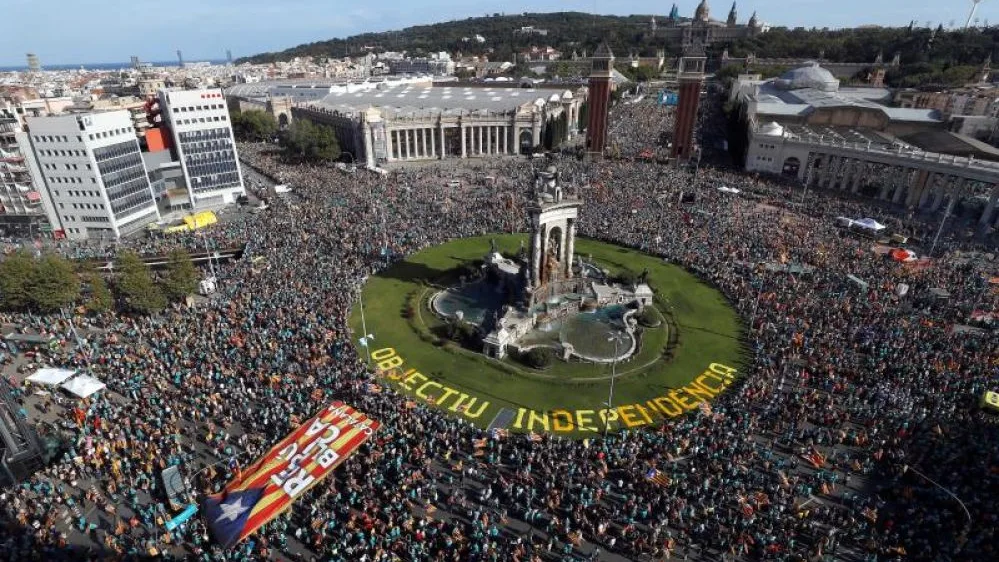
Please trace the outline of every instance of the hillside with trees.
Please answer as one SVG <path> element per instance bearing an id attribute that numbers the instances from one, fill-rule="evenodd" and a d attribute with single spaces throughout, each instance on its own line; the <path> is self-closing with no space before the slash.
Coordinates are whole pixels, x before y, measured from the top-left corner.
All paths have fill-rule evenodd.
<path id="1" fill-rule="evenodd" d="M 569 12 L 486 16 L 410 27 L 401 30 L 365 34 L 300 45 L 277 53 L 265 53 L 242 59 L 236 62 L 265 63 L 309 56 L 334 58 L 363 55 L 369 52 L 404 51 L 413 57 L 440 51 L 464 55 L 485 55 L 494 61 L 513 61 L 515 54 L 534 46 L 551 46 L 563 52 L 565 57 L 592 52 L 605 39 L 619 58 L 632 53 L 642 56 L 654 56 L 657 50 L 664 48 L 669 56 L 679 55 L 680 45 L 666 43 L 661 31 L 653 34 L 650 24 L 651 15 L 612 16 Z M 967 30 L 910 26 L 897 28 L 869 27 L 837 30 L 774 27 L 764 34 L 726 44 L 711 45 L 708 55 L 717 62 L 725 48 L 733 58 L 753 53 L 759 58 L 822 58 L 835 62 L 873 62 L 880 52 L 888 63 L 897 52 L 901 58 L 901 66 L 890 70 L 885 79 L 892 86 L 946 85 L 962 83 L 974 74 L 988 56 L 999 59 L 996 42 L 999 37 L 999 26 Z M 519 28 L 529 26 L 548 30 L 547 36 L 515 33 Z M 660 27 L 665 25 L 666 15 L 656 15 Z M 476 35 L 485 39 L 482 43 L 476 42 Z"/>

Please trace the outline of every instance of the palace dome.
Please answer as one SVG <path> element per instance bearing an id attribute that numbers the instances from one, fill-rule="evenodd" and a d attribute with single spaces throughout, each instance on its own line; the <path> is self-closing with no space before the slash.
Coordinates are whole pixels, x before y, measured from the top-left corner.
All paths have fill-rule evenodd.
<path id="1" fill-rule="evenodd" d="M 831 72 L 823 68 L 817 63 L 812 64 L 790 70 L 785 73 L 776 81 L 776 85 L 782 89 L 791 90 L 807 88 L 812 88 L 827 92 L 834 92 L 839 90 L 839 80 L 834 77 Z"/>

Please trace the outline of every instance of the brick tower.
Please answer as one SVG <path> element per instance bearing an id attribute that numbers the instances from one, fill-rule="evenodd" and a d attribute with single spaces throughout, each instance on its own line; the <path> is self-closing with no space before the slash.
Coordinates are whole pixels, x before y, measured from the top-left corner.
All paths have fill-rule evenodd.
<path id="1" fill-rule="evenodd" d="M 678 70 L 679 94 L 671 156 L 684 161 L 690 160 L 695 148 L 694 130 L 697 119 L 701 88 L 703 83 L 706 59 L 703 51 L 696 46 L 680 58 Z"/>
<path id="2" fill-rule="evenodd" d="M 587 140 L 586 145 L 587 154 L 590 158 L 599 159 L 603 154 L 606 143 L 612 72 L 614 57 L 606 43 L 602 43 L 592 55 L 592 65 L 589 79 Z"/>

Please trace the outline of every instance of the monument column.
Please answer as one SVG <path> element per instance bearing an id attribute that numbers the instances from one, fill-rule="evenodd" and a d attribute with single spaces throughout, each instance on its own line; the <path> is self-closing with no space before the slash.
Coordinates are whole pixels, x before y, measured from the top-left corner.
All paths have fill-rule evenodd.
<path id="1" fill-rule="evenodd" d="M 842 165 L 843 159 L 841 156 L 832 156 L 830 159 L 830 164 L 824 186 L 826 188 L 832 188 L 836 184 L 838 172 Z"/>
<path id="2" fill-rule="evenodd" d="M 939 177 L 938 173 L 930 173 L 919 198 L 918 204 L 918 208 L 923 208 L 927 203 L 932 192 L 935 188 Z"/>
<path id="3" fill-rule="evenodd" d="M 466 141 L 466 128 L 464 124 L 460 124 L 461 150 L 461 158 L 467 158 Z"/>
<path id="4" fill-rule="evenodd" d="M 375 167 L 375 162 L 372 139 L 372 132 L 370 123 L 365 123 L 363 130 L 363 136 L 366 166 L 370 169 Z"/>
<path id="5" fill-rule="evenodd" d="M 927 173 L 925 170 L 916 168 L 905 201 L 905 205 L 910 208 L 914 207 L 918 201 L 920 192 L 925 184 Z"/>
<path id="6" fill-rule="evenodd" d="M 989 224 L 991 216 L 995 209 L 997 200 L 999 197 L 999 185 L 993 186 L 993 187 L 986 206 L 979 220 L 979 224 L 984 226 Z"/>
<path id="7" fill-rule="evenodd" d="M 892 203 L 897 204 L 901 201 L 908 189 L 911 179 L 911 169 L 903 167 L 899 169 L 899 183 L 892 197 Z"/>
<path id="8" fill-rule="evenodd" d="M 483 155 L 483 128 L 481 125 L 476 128 L 477 130 L 477 140 L 478 138 L 477 152 L 479 155 Z"/>
<path id="9" fill-rule="evenodd" d="M 934 212 L 938 210 L 942 204 L 947 191 L 952 185 L 951 177 L 943 177 L 937 184 L 934 192 L 930 210 Z"/>
<path id="10" fill-rule="evenodd" d="M 842 173 L 841 180 L 836 187 L 841 191 L 846 189 L 850 184 L 855 173 L 856 159 L 850 158 L 845 159 L 841 169 Z"/>
<path id="11" fill-rule="evenodd" d="M 537 225 L 533 238 L 532 251 L 531 284 L 532 287 L 536 287 L 540 285 L 541 274 L 540 267 L 542 251 L 542 237 L 544 234 L 544 227 L 541 225 Z"/>
<path id="12" fill-rule="evenodd" d="M 447 156 L 445 142 L 445 132 L 442 120 L 438 125 L 439 145 L 439 152 L 438 154 L 441 159 L 445 158 Z"/>
<path id="13" fill-rule="evenodd" d="M 867 163 L 862 161 L 859 162 L 857 174 L 854 176 L 850 190 L 851 193 L 855 194 L 859 192 L 861 182 L 867 169 Z"/>
<path id="14" fill-rule="evenodd" d="M 563 245 L 565 254 L 564 261 L 565 261 L 564 272 L 564 276 L 567 280 L 573 277 L 572 268 L 574 249 L 574 241 L 576 228 L 575 219 L 568 219 L 565 237 L 567 237 Z"/>
<path id="15" fill-rule="evenodd" d="M 879 194 L 878 195 L 878 199 L 882 201 L 887 201 L 892 187 L 898 180 L 897 174 L 891 174 L 890 178 L 880 186 Z"/>

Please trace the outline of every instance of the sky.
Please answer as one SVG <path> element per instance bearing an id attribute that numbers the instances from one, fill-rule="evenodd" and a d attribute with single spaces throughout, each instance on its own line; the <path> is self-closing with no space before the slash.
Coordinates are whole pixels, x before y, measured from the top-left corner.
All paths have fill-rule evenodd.
<path id="1" fill-rule="evenodd" d="M 183 51 L 185 61 L 223 59 L 227 48 L 237 57 L 288 48 L 299 44 L 374 31 L 385 31 L 416 25 L 496 13 L 575 11 L 608 14 L 667 14 L 673 0 L 614 0 L 610 3 L 587 0 L 373 0 L 350 3 L 322 0 L 89 0 L 2 0 L 5 25 L 0 37 L 0 66 L 24 65 L 26 52 L 34 52 L 44 64 L 126 62 L 133 54 L 145 61 L 175 61 L 177 48 Z M 780 26 L 849 27 L 872 24 L 902 26 L 912 21 L 962 26 L 970 10 L 971 0 L 834 0 L 741 0 L 738 4 L 739 22 L 744 23 L 755 9 L 761 21 Z M 987 0 L 979 6 L 977 18 L 999 23 L 999 0 Z M 709 0 L 712 18 L 724 20 L 731 5 L 729 0 Z M 677 0 L 681 15 L 691 16 L 699 0 Z"/>

